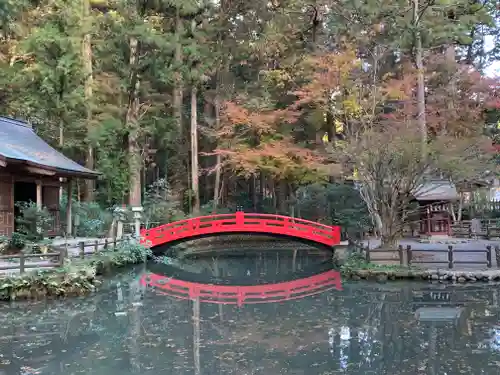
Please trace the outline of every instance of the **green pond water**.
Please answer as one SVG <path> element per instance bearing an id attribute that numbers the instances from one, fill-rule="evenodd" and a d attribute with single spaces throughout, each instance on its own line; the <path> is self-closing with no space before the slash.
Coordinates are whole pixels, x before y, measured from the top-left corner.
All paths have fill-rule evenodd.
<path id="1" fill-rule="evenodd" d="M 138 281 L 145 272 L 162 272 L 166 275 L 193 281 L 245 285 L 283 282 L 324 272 L 328 255 L 317 251 L 312 253 L 302 245 L 291 243 L 276 250 L 262 244 L 243 255 L 213 254 L 168 265 L 155 262 L 122 272 L 106 282 L 97 294 L 83 298 L 38 302 L 21 302 L 0 305 L 0 374 L 18 375 L 37 374 L 65 375 L 78 374 L 108 375 L 149 374 L 202 375 L 353 374 L 425 374 L 446 375 L 469 374 L 500 374 L 500 317 L 499 286 L 476 284 L 461 286 L 421 283 L 399 283 L 373 284 L 358 282 L 344 282 L 342 292 L 334 289 L 291 301 L 236 306 L 199 302 L 162 295 L 159 290 L 142 286 Z"/>

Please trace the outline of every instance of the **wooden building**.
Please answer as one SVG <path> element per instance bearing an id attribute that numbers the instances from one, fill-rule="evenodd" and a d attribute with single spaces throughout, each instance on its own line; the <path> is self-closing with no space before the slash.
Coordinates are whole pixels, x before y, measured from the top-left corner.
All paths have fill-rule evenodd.
<path id="1" fill-rule="evenodd" d="M 438 180 L 426 183 L 418 189 L 414 195 L 415 200 L 419 203 L 419 218 L 420 226 L 419 231 L 421 236 L 431 237 L 436 236 L 447 236 L 451 235 L 451 223 L 450 204 L 459 198 L 456 187 L 452 182 Z"/>
<path id="2" fill-rule="evenodd" d="M 67 188 L 68 197 L 72 195 L 72 182 L 75 178 L 96 179 L 100 174 L 83 167 L 54 149 L 40 138 L 28 123 L 8 118 L 0 117 L 0 235 L 10 236 L 15 230 L 15 218 L 18 213 L 15 203 L 20 201 L 36 203 L 40 207 L 46 207 L 54 218 L 53 236 L 59 232 L 64 232 L 70 236 L 72 232 L 71 209 L 71 200 L 69 200 L 66 221 L 67 227 L 60 231 L 60 222 L 59 203 L 61 187 Z"/>

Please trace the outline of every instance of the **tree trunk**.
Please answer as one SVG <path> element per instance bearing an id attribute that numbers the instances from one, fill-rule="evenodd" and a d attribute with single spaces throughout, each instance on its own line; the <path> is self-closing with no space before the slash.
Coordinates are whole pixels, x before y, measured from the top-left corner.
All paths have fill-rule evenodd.
<path id="1" fill-rule="evenodd" d="M 200 208 L 199 185 L 198 150 L 197 121 L 197 90 L 194 86 L 191 91 L 191 132 L 190 130 L 191 138 L 191 175 L 193 198 L 193 214 L 199 214 Z"/>
<path id="2" fill-rule="evenodd" d="M 179 161 L 175 164 L 171 174 L 173 178 L 172 182 L 174 183 L 173 190 L 179 193 L 176 197 L 182 205 L 183 197 L 180 192 L 184 191 L 185 184 L 181 181 L 190 173 L 185 169 L 187 160 L 185 141 L 185 135 L 183 125 L 183 88 L 182 75 L 180 71 L 183 59 L 181 38 L 183 29 L 182 23 L 182 19 L 180 15 L 180 9 L 177 7 L 175 18 L 175 44 L 174 59 L 175 67 L 173 91 L 173 114 L 174 120 L 177 130 L 178 141 L 177 144 L 177 155 L 176 160 Z"/>
<path id="3" fill-rule="evenodd" d="M 448 110 L 453 113 L 455 105 L 456 95 L 457 92 L 456 87 L 456 54 L 455 47 L 452 43 L 446 47 L 446 55 L 447 67 L 449 78 L 449 86 L 451 95 L 449 97 L 447 101 Z M 445 123 L 445 125 L 442 133 L 446 134 L 447 127 Z"/>
<path id="4" fill-rule="evenodd" d="M 126 117 L 126 126 L 128 133 L 129 180 L 129 205 L 132 207 L 141 207 L 141 157 L 138 143 L 139 131 L 139 100 L 138 95 L 140 84 L 140 80 L 137 73 L 138 55 L 138 40 L 134 37 L 130 37 L 130 56 L 129 63 L 131 72 L 130 75 L 130 86 L 129 99 Z"/>
<path id="5" fill-rule="evenodd" d="M 60 119 L 59 124 L 59 144 L 60 150 L 62 150 L 64 143 L 64 123 L 62 119 Z M 59 195 L 59 196 L 60 203 L 63 197 L 63 182 L 64 180 L 61 176 L 59 179 L 60 184 Z M 71 197 L 68 197 L 68 202 L 70 201 Z"/>
<path id="6" fill-rule="evenodd" d="M 400 237 L 402 226 L 400 223 L 399 212 L 399 206 L 387 204 L 381 204 L 379 214 L 381 218 L 382 222 L 381 239 L 382 248 L 393 250 L 396 249 L 397 243 Z"/>
<path id="7" fill-rule="evenodd" d="M 417 117 L 419 128 L 422 138 L 422 144 L 425 145 L 427 141 L 427 135 L 425 97 L 425 81 L 424 76 L 423 53 L 422 43 L 420 31 L 418 30 L 419 16 L 419 0 L 413 0 L 414 11 L 413 15 L 414 19 L 415 33 L 415 59 L 417 70 L 417 110 L 418 112 Z"/>
<path id="8" fill-rule="evenodd" d="M 92 99 L 93 93 L 92 89 L 93 81 L 92 53 L 91 38 L 89 27 L 90 9 L 90 4 L 89 0 L 83 0 L 82 4 L 83 8 L 83 21 L 85 32 L 82 42 L 82 54 L 83 66 L 85 77 L 84 88 L 84 92 L 86 112 L 86 116 L 87 136 L 92 130 Z M 93 146 L 88 139 L 85 160 L 85 164 L 86 168 L 93 170 L 95 166 L 94 159 L 95 158 Z M 86 201 L 90 201 L 94 200 L 95 180 L 85 180 L 84 199 Z"/>
<path id="9" fill-rule="evenodd" d="M 464 194 L 463 192 L 459 192 L 459 196 L 458 205 L 455 213 L 455 209 L 453 203 L 449 204 L 451 216 L 453 221 L 453 223 L 459 223 L 462 219 L 462 214 L 464 199 Z"/>
<path id="10" fill-rule="evenodd" d="M 178 129 L 179 134 L 183 133 L 182 132 L 182 105 L 183 97 L 182 78 L 181 74 L 179 70 L 182 63 L 182 47 L 181 42 L 182 24 L 182 20 L 180 16 L 180 11 L 177 7 L 176 13 L 175 50 L 174 59 L 177 69 L 174 75 L 173 109 L 175 122 Z"/>
<path id="11" fill-rule="evenodd" d="M 216 169 L 214 189 L 213 206 L 214 211 L 216 210 L 219 204 L 220 196 L 220 192 L 221 176 L 222 170 L 221 165 L 222 159 L 220 154 L 216 154 Z M 219 82 L 217 82 L 216 94 L 214 102 L 215 112 L 215 126 L 216 130 L 220 129 L 220 105 L 219 86 Z"/>

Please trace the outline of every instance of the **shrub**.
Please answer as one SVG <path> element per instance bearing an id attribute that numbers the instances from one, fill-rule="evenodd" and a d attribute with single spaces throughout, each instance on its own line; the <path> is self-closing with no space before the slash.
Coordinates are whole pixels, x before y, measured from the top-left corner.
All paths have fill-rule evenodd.
<path id="1" fill-rule="evenodd" d="M 0 300 L 6 300 L 25 299 L 45 297 L 54 297 L 86 294 L 95 290 L 95 268 L 89 267 L 76 267 L 68 266 L 46 271 L 9 276 L 0 280 Z"/>
<path id="2" fill-rule="evenodd" d="M 9 246 L 15 249 L 23 249 L 26 243 L 26 236 L 23 234 L 18 232 L 14 232 L 11 237 L 9 242 Z"/>
<path id="3" fill-rule="evenodd" d="M 102 272 L 113 267 L 121 267 L 130 264 L 138 264 L 146 261 L 147 258 L 152 256 L 152 251 L 148 248 L 133 240 L 121 242 L 114 252 L 105 252 L 94 255 L 89 261 L 90 265 L 97 267 L 98 272 Z"/>
<path id="4" fill-rule="evenodd" d="M 5 255 L 3 254 L 7 254 L 10 250 L 11 248 L 11 243 L 9 238 L 5 236 L 0 236 L 0 254 Z"/>
<path id="5" fill-rule="evenodd" d="M 366 206 L 359 193 L 353 186 L 347 184 L 335 183 L 333 184 L 314 184 L 302 187 L 297 192 L 297 207 L 299 216 L 305 219 L 322 222 L 326 224 L 337 225 L 341 226 L 343 232 L 352 238 L 357 237 L 363 232 L 368 230 L 371 226 L 371 221 L 369 213 Z"/>
<path id="6" fill-rule="evenodd" d="M 127 264 L 137 264 L 146 261 L 147 258 L 152 256 L 152 250 L 132 240 L 123 242 L 117 247 L 117 251 L 112 254 L 111 260 L 114 266 L 121 266 Z"/>
<path id="7" fill-rule="evenodd" d="M 44 271 L 33 272 L 20 275 L 13 275 L 0 279 L 0 300 L 8 300 L 83 295 L 91 292 L 95 290 L 95 286 L 99 283 L 96 277 L 97 274 L 113 267 L 120 267 L 129 264 L 137 264 L 145 261 L 152 253 L 150 249 L 134 241 L 120 243 L 116 251 L 96 254 L 90 258 L 83 261 L 75 260 L 75 263 L 68 259 L 63 267 Z"/>
<path id="8" fill-rule="evenodd" d="M 16 205 L 20 211 L 20 215 L 16 218 L 16 222 L 19 234 L 24 235 L 24 241 L 35 242 L 42 240 L 46 237 L 48 233 L 54 226 L 54 219 L 47 209 L 45 207 L 40 210 L 34 202 L 17 202 Z"/>
<path id="9" fill-rule="evenodd" d="M 79 202 L 73 199 L 72 206 L 72 217 L 76 236 L 85 237 L 99 237 L 105 234 L 110 227 L 113 220 L 113 215 L 111 209 L 103 209 L 98 203 L 92 202 Z M 63 195 L 61 201 L 60 210 L 61 218 L 66 218 L 67 200 L 67 195 Z"/>
<path id="10" fill-rule="evenodd" d="M 163 224 L 182 219 L 185 216 L 178 203 L 173 200 L 167 181 L 165 179 L 161 179 L 147 187 L 144 197 L 143 208 L 144 206 L 143 217 L 146 224 L 150 223 L 159 224 Z"/>

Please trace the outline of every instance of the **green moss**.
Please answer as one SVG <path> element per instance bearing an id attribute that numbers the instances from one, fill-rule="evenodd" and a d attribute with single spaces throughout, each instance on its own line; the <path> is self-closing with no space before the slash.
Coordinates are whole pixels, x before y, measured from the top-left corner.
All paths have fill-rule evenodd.
<path id="1" fill-rule="evenodd" d="M 141 245 L 130 242 L 124 243 L 115 251 L 95 254 L 83 260 L 68 260 L 63 267 L 27 273 L 20 275 L 8 275 L 0 280 L 0 300 L 6 301 L 20 299 L 34 299 L 84 295 L 93 292 L 100 283 L 97 277 L 115 268 L 143 262 L 151 255 L 151 251 Z"/>

